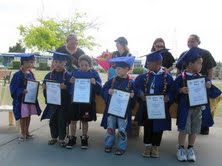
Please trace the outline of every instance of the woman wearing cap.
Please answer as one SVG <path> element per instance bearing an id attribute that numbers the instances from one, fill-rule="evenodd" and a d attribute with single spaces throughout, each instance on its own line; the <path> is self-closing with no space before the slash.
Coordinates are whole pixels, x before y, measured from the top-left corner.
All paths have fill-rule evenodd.
<path id="1" fill-rule="evenodd" d="M 129 53 L 128 43 L 127 39 L 124 37 L 120 37 L 115 40 L 116 44 L 117 51 L 113 52 L 112 57 L 112 58 L 121 57 L 132 56 L 130 52 Z M 117 75 L 116 74 L 114 67 L 115 64 L 112 64 L 110 68 L 108 70 L 108 80 L 113 77 Z"/>
<path id="2" fill-rule="evenodd" d="M 71 56 L 72 57 L 67 59 L 67 63 L 65 67 L 67 71 L 72 72 L 73 70 L 78 68 L 79 67 L 78 64 L 78 60 L 81 55 L 85 54 L 83 50 L 79 48 L 78 47 L 78 40 L 76 35 L 72 33 L 68 35 L 66 39 L 66 44 L 60 47 L 55 51 L 58 52 L 59 52 L 71 55 Z"/>
<path id="3" fill-rule="evenodd" d="M 167 51 L 163 53 L 162 54 L 162 66 L 168 69 L 166 70 L 169 72 L 173 70 L 173 64 L 175 61 L 175 60 L 171 53 Z M 163 39 L 161 38 L 156 38 L 153 43 L 153 45 L 151 49 L 151 52 L 157 51 L 163 49 L 167 48 L 165 47 L 165 43 Z"/>
<path id="4" fill-rule="evenodd" d="M 211 81 L 212 79 L 213 73 L 213 69 L 216 65 L 216 63 L 212 55 L 211 54 L 208 50 L 202 49 L 200 47 L 200 54 L 202 57 L 203 61 L 202 66 L 202 70 L 201 68 L 200 74 L 207 76 Z M 187 44 L 187 45 L 189 48 L 198 47 L 200 44 L 201 43 L 200 38 L 199 36 L 195 34 L 191 34 L 188 39 Z M 209 127 L 208 127 L 203 124 L 202 123 L 201 134 L 206 135 L 210 134 L 209 133 Z M 177 75 L 179 75 L 186 67 L 186 65 L 178 64 L 176 65 L 177 69 Z M 185 53 L 186 52 L 183 52 L 180 57 L 182 57 Z M 203 115 L 204 117 L 204 114 Z"/>

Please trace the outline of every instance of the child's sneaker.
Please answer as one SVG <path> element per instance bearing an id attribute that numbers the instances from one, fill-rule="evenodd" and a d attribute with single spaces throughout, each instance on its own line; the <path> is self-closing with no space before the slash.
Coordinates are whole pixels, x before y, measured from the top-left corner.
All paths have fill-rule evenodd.
<path id="1" fill-rule="evenodd" d="M 189 148 L 187 151 L 187 160 L 190 161 L 195 162 L 196 160 L 196 158 L 193 148 Z"/>
<path id="2" fill-rule="evenodd" d="M 187 161 L 187 158 L 186 153 L 184 148 L 179 147 L 178 150 L 177 154 L 177 158 L 178 160 L 184 162 L 182 161 Z"/>
<path id="3" fill-rule="evenodd" d="M 149 158 L 151 155 L 151 149 L 152 151 L 151 147 L 152 148 L 151 146 L 146 146 L 144 152 L 142 154 L 143 157 L 145 157 Z"/>
<path id="4" fill-rule="evenodd" d="M 59 140 L 59 145 L 64 148 L 66 144 L 64 140 Z"/>
<path id="5" fill-rule="evenodd" d="M 151 157 L 158 158 L 160 157 L 159 148 L 158 146 L 153 146 L 152 149 L 151 153 Z"/>
<path id="6" fill-rule="evenodd" d="M 90 137 L 86 136 L 80 136 L 81 140 L 81 149 L 88 149 L 88 138 Z"/>
<path id="7" fill-rule="evenodd" d="M 72 149 L 75 144 L 76 144 L 76 139 L 78 139 L 74 136 L 70 136 L 69 139 L 68 143 L 66 145 L 67 150 L 68 149 Z"/>

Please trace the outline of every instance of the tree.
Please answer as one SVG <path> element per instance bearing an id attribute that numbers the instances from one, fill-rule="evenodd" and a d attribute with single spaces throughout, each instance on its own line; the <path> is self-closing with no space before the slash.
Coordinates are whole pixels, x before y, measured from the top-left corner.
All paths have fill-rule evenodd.
<path id="1" fill-rule="evenodd" d="M 33 50 L 34 51 L 44 51 L 56 48 L 60 46 L 65 43 L 66 36 L 71 33 L 75 33 L 78 37 L 79 43 L 79 47 L 84 48 L 84 47 L 89 49 L 91 50 L 96 46 L 100 46 L 93 40 L 95 40 L 93 36 L 85 34 L 90 29 L 97 29 L 97 25 L 96 20 L 92 21 L 85 21 L 86 15 L 87 17 L 86 13 L 78 13 L 76 12 L 72 18 L 68 19 L 49 18 L 47 19 L 38 18 L 37 21 L 38 25 L 34 25 L 32 24 L 28 26 L 26 26 L 20 25 L 18 28 L 22 37 L 23 42 L 25 43 L 26 47 Z"/>
<path id="2" fill-rule="evenodd" d="M 26 49 L 23 47 L 22 48 L 22 44 L 19 42 L 17 42 L 15 46 L 9 47 L 9 51 L 7 52 L 16 52 L 21 53 L 25 52 Z"/>

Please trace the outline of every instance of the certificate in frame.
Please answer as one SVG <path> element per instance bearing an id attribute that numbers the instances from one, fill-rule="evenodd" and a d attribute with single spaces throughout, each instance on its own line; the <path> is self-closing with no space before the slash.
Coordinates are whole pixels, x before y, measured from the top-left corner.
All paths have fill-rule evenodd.
<path id="1" fill-rule="evenodd" d="M 75 103 L 85 103 L 90 104 L 91 102 L 91 79 L 81 78 L 75 78 L 75 81 L 73 91 L 72 102 Z"/>
<path id="2" fill-rule="evenodd" d="M 165 108 L 164 95 L 160 95 L 150 94 L 151 95 L 146 95 L 146 99 L 147 113 L 148 119 L 166 119 L 166 112 Z"/>
<path id="3" fill-rule="evenodd" d="M 199 77 L 195 78 L 187 79 L 188 95 L 189 106 L 192 107 L 202 106 L 208 104 L 209 102 L 209 100 L 205 83 L 206 83 L 205 78 L 206 77 Z"/>
<path id="4" fill-rule="evenodd" d="M 130 93 L 128 92 L 116 89 L 113 89 L 114 91 L 111 97 L 109 104 L 108 110 L 108 114 L 116 116 L 121 118 L 125 118 L 126 116 L 126 114 L 129 104 L 130 97 Z"/>
<path id="5" fill-rule="evenodd" d="M 46 80 L 46 103 L 52 105 L 61 106 L 61 90 L 60 83 L 56 81 L 52 80 Z"/>
<path id="6" fill-rule="evenodd" d="M 36 104 L 38 95 L 39 87 L 39 82 L 34 80 L 28 79 L 27 78 L 26 89 L 29 92 L 25 94 L 23 98 L 23 103 L 28 104 Z"/>

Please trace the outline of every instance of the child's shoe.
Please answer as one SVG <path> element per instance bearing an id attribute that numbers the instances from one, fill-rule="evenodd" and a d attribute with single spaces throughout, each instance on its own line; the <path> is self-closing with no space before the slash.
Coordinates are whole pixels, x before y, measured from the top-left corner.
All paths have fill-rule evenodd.
<path id="1" fill-rule="evenodd" d="M 53 144 L 57 143 L 57 139 L 53 139 L 55 138 L 52 139 L 48 141 L 48 145 L 55 145 Z"/>
<path id="2" fill-rule="evenodd" d="M 177 155 L 177 159 L 182 162 L 187 161 L 187 158 L 186 153 L 184 148 L 179 147 L 178 150 Z"/>
<path id="3" fill-rule="evenodd" d="M 150 146 L 146 146 L 144 152 L 142 154 L 143 157 L 145 157 L 149 158 L 151 155 L 152 147 Z"/>
<path id="4" fill-rule="evenodd" d="M 190 161 L 195 162 L 196 160 L 196 158 L 193 148 L 189 148 L 187 151 L 187 160 Z"/>
<path id="5" fill-rule="evenodd" d="M 66 145 L 65 141 L 63 140 L 59 140 L 59 144 L 61 147 L 65 147 Z"/>
<path id="6" fill-rule="evenodd" d="M 158 146 L 152 146 L 151 155 L 151 157 L 158 158 L 160 157 L 159 148 Z"/>
<path id="7" fill-rule="evenodd" d="M 81 136 L 80 135 L 81 141 L 81 149 L 88 149 L 88 139 L 89 137 L 85 135 Z"/>
<path id="8" fill-rule="evenodd" d="M 66 145 L 67 150 L 68 149 L 72 149 L 75 144 L 76 144 L 76 139 L 78 139 L 74 136 L 70 136 L 69 139 L 68 143 Z"/>

